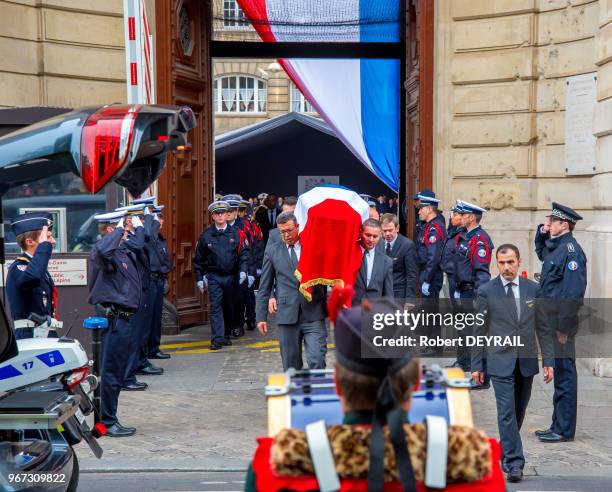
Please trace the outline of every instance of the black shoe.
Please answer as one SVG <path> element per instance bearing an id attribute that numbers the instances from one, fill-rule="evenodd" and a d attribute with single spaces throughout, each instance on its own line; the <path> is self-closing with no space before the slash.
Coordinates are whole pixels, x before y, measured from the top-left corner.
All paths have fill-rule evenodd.
<path id="1" fill-rule="evenodd" d="M 470 382 L 470 389 L 473 391 L 475 391 L 487 389 L 490 387 L 490 382 L 488 382 L 488 381 L 482 384 L 476 384 L 473 380 L 471 381 Z"/>
<path id="2" fill-rule="evenodd" d="M 516 466 L 514 466 L 508 471 L 507 476 L 508 481 L 512 483 L 516 483 L 521 482 L 523 477 L 523 473 L 520 467 Z"/>
<path id="3" fill-rule="evenodd" d="M 160 375 L 164 373 L 164 369 L 162 368 L 151 365 L 137 370 L 136 373 L 138 375 Z"/>
<path id="4" fill-rule="evenodd" d="M 232 341 L 228 338 L 227 338 L 222 342 L 221 342 L 223 346 L 231 346 L 233 345 Z"/>
<path id="5" fill-rule="evenodd" d="M 550 428 L 546 429 L 540 429 L 535 431 L 534 433 L 536 437 L 538 437 L 549 434 L 552 432 L 552 429 Z"/>
<path id="6" fill-rule="evenodd" d="M 120 388 L 124 391 L 143 391 L 147 389 L 148 388 L 148 384 L 144 382 L 137 382 L 133 383 L 130 383 Z"/>
<path id="7" fill-rule="evenodd" d="M 574 440 L 574 438 L 567 438 L 561 435 L 551 431 L 550 433 L 544 434 L 540 436 L 538 436 L 539 441 L 547 443 L 569 442 Z"/>
<path id="8" fill-rule="evenodd" d="M 159 351 L 152 354 L 148 355 L 148 358 L 151 359 L 170 359 L 172 355 Z"/>
<path id="9" fill-rule="evenodd" d="M 248 323 L 250 324 L 247 324 L 247 330 L 250 331 L 254 331 L 256 327 L 256 326 L 253 322 L 253 324 Z"/>
<path id="10" fill-rule="evenodd" d="M 115 426 L 116 425 L 120 428 L 124 430 L 125 430 L 136 433 L 136 429 L 135 427 L 123 426 L 121 423 L 117 422 L 116 422 Z"/>
<path id="11" fill-rule="evenodd" d="M 106 429 L 106 436 L 111 437 L 128 437 L 134 435 L 137 429 L 127 429 L 122 427 L 117 423 L 116 423 Z"/>
<path id="12" fill-rule="evenodd" d="M 217 351 L 215 350 L 220 350 L 223 348 L 223 344 L 221 343 L 216 342 L 212 342 L 211 345 L 210 350 Z"/>
<path id="13" fill-rule="evenodd" d="M 232 330 L 231 334 L 234 338 L 238 338 L 244 335 L 244 329 L 241 327 L 237 327 L 233 329 Z"/>

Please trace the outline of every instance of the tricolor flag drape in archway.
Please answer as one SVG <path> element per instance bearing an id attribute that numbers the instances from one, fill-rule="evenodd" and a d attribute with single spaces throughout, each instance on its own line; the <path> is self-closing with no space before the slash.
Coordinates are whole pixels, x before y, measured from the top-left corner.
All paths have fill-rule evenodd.
<path id="1" fill-rule="evenodd" d="M 398 192 L 399 174 L 400 82 L 400 61 L 391 59 L 281 59 L 280 63 L 301 92 L 357 158 L 393 191 Z M 264 42 L 400 42 L 400 0 L 237 0 L 240 6 Z"/>

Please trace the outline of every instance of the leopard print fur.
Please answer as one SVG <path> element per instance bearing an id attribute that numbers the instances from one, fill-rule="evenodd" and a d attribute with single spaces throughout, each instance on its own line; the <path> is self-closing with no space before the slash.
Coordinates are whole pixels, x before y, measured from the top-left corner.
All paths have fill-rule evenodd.
<path id="1" fill-rule="evenodd" d="M 464 426 L 450 425 L 448 432 L 447 482 L 452 483 L 477 481 L 491 473 L 491 464 L 489 443 L 485 434 L 481 431 Z M 371 429 L 367 427 L 344 425 L 336 425 L 327 428 L 328 435 L 339 478 L 367 479 L 369 466 L 369 445 Z M 271 449 L 271 460 L 273 469 L 280 475 L 297 476 L 314 473 L 305 433 L 298 429 L 284 429 L 277 434 Z M 426 426 L 420 423 L 411 425 L 404 425 L 411 460 L 416 480 L 424 481 L 426 457 Z M 399 477 L 394 451 L 388 433 L 385 428 L 385 481 L 397 481 Z"/>

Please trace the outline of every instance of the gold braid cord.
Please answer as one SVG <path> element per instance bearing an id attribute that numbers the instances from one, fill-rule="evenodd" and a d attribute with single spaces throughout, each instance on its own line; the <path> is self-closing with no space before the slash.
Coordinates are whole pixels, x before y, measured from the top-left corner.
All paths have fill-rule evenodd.
<path id="1" fill-rule="evenodd" d="M 299 292 L 306 298 L 308 302 L 312 302 L 312 295 L 306 290 L 309 288 L 318 285 L 332 286 L 339 285 L 343 288 L 344 286 L 344 281 L 341 279 L 334 279 L 318 278 L 312 279 L 304 283 L 301 282 L 302 278 L 302 274 L 296 269 L 293 273 L 300 283 Z"/>

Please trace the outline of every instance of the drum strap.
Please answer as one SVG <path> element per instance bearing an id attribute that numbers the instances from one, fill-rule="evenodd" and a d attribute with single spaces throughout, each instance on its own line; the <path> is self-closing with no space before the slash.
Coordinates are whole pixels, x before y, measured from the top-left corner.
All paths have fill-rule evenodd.
<path id="1" fill-rule="evenodd" d="M 426 417 L 427 435 L 427 454 L 425 474 L 425 486 L 429 488 L 442 489 L 446 487 L 447 458 L 448 448 L 448 428 L 446 420 L 442 417 L 429 415 Z"/>
<path id="2" fill-rule="evenodd" d="M 320 420 L 306 425 L 305 430 L 310 453 L 318 484 L 321 492 L 335 492 L 339 490 L 341 485 L 337 474 L 334 460 L 324 420 Z"/>

